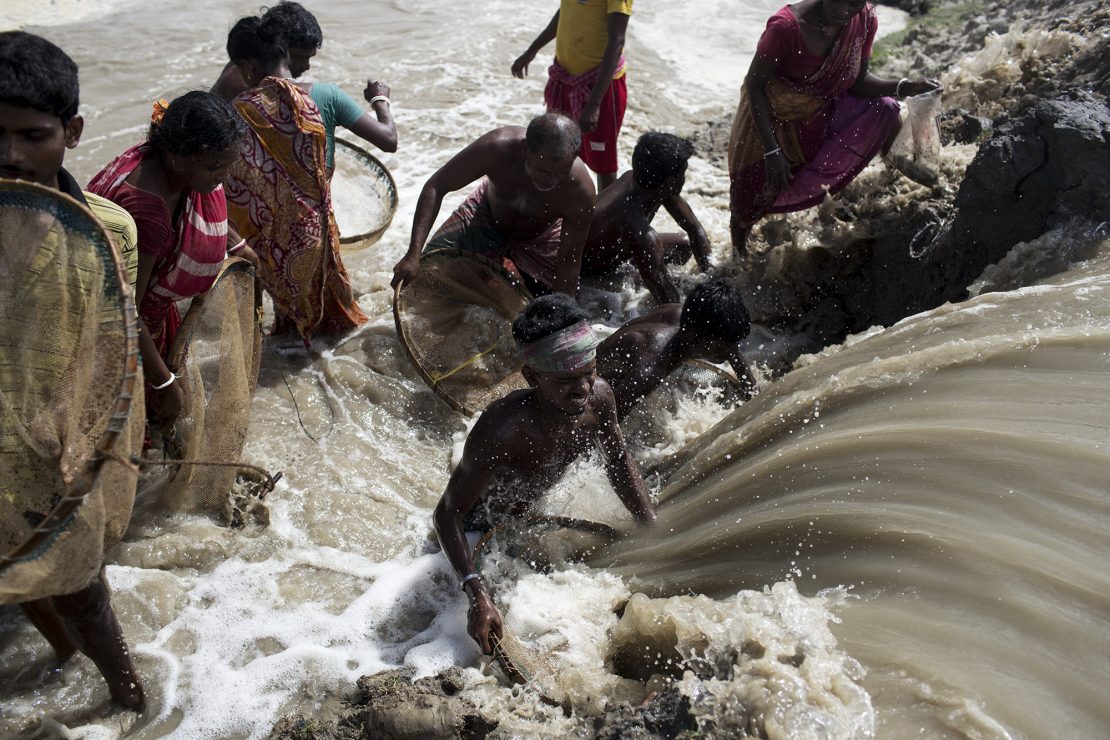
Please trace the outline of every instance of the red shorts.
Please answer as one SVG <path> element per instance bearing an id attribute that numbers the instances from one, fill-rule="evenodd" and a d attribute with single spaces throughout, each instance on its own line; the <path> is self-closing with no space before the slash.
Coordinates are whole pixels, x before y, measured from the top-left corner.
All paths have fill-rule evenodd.
<path id="1" fill-rule="evenodd" d="M 617 173 L 617 139 L 622 125 L 627 103 L 626 74 L 613 80 L 600 103 L 597 127 L 589 134 L 583 134 L 580 157 L 589 168 L 596 173 L 607 174 Z"/>

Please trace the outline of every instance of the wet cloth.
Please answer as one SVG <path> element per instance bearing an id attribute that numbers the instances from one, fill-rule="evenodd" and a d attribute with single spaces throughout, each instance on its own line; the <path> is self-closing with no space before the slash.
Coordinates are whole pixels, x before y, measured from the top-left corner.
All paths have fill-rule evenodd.
<path id="1" fill-rule="evenodd" d="M 309 94 L 319 110 L 325 128 L 326 142 L 326 166 L 330 169 L 334 168 L 335 130 L 338 125 L 350 129 L 364 114 L 362 107 L 338 86 L 330 83 L 313 83 Z"/>
<path id="2" fill-rule="evenodd" d="M 555 219 L 542 233 L 531 239 L 518 239 L 507 237 L 497 230 L 488 199 L 488 180 L 483 179 L 475 190 L 451 215 L 426 244 L 424 252 L 442 248 L 456 248 L 477 253 L 497 262 L 507 259 L 520 271 L 534 278 L 544 285 L 551 286 L 555 281 L 558 252 L 561 241 L 562 219 Z"/>
<path id="3" fill-rule="evenodd" d="M 288 80 L 268 76 L 259 86 L 242 94 L 232 103 L 253 131 L 230 169 L 226 184 L 230 222 L 260 257 L 260 279 L 275 303 L 275 334 L 295 329 L 306 342 L 314 332 L 335 333 L 347 331 L 368 321 L 354 297 L 339 253 L 339 234 L 331 207 L 330 185 L 325 166 L 326 135 L 320 112 L 309 96 Z"/>
<path id="4" fill-rule="evenodd" d="M 791 183 L 770 202 L 764 193 L 766 174 L 763 144 L 752 116 L 747 89 L 743 89 L 732 129 L 729 150 L 732 215 L 744 225 L 750 225 L 768 213 L 790 212 L 811 207 L 846 186 L 874 158 L 898 122 L 899 104 L 892 98 L 863 98 L 850 92 L 871 52 L 877 29 L 877 15 L 868 4 L 843 27 L 832 49 L 826 57 L 811 54 L 805 46 L 798 20 L 789 7 L 784 7 L 771 17 L 757 47 L 758 56 L 777 65 L 780 75 L 765 86 L 777 145 L 781 147 L 792 173 Z"/>
<path id="5" fill-rule="evenodd" d="M 131 215 L 137 228 L 139 253 L 155 258 L 155 265 L 138 311 L 161 356 L 166 359 L 181 320 L 176 303 L 191 298 L 208 290 L 214 282 L 226 255 L 227 243 L 227 211 L 223 188 L 219 186 L 209 193 L 190 191 L 183 194 L 180 215 L 173 224 L 164 201 L 160 197 L 126 183 L 126 178 L 154 151 L 144 142 L 125 151 L 90 181 L 88 190 L 117 204 Z"/>
<path id="6" fill-rule="evenodd" d="M 538 372 L 557 375 L 576 372 L 595 360 L 598 341 L 590 325 L 585 319 L 537 340 L 520 346 L 523 364 Z"/>
<path id="7" fill-rule="evenodd" d="M 588 134 L 583 134 L 579 156 L 592 171 L 605 174 L 617 172 L 616 146 L 627 105 L 627 82 L 624 74 L 625 62 L 623 55 L 618 64 L 618 74 L 610 84 L 600 103 L 597 126 Z M 598 69 L 594 68 L 579 75 L 572 75 L 556 61 L 548 68 L 549 79 L 544 92 L 545 103 L 548 110 L 562 113 L 577 120 L 586 104 L 596 81 Z"/>

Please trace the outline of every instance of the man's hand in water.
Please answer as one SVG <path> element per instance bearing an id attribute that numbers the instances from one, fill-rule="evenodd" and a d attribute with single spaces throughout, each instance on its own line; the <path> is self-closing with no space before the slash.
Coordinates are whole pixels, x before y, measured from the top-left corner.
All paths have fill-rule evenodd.
<path id="1" fill-rule="evenodd" d="M 391 281 L 391 287 L 397 287 L 402 281 L 408 283 L 417 277 L 420 271 L 420 261 L 419 256 L 414 257 L 406 256 L 397 263 L 394 268 L 394 275 Z"/>
<path id="2" fill-rule="evenodd" d="M 472 600 L 468 615 L 468 632 L 479 645 L 485 655 L 492 655 L 493 643 L 491 636 L 501 639 L 503 626 L 501 615 L 485 591 L 479 590 Z"/>

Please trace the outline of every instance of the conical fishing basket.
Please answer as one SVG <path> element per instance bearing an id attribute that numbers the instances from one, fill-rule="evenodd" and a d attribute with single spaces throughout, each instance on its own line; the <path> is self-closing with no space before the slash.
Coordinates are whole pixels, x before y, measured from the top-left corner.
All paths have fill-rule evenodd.
<path id="1" fill-rule="evenodd" d="M 331 185 L 332 206 L 340 233 L 340 247 L 343 252 L 357 251 L 376 244 L 388 229 L 396 212 L 399 200 L 396 184 L 388 169 L 375 157 L 363 148 L 347 141 L 336 138 L 334 160 L 335 168 Z"/>
<path id="2" fill-rule="evenodd" d="M 132 295 L 118 254 L 103 226 L 81 203 L 57 191 L 28 183 L 0 180 L 0 603 L 10 603 L 81 590 L 98 574 L 105 549 L 115 544 L 127 526 L 135 494 L 136 472 L 125 459 L 141 445 L 144 413 L 138 376 L 138 330 Z"/>
<path id="3" fill-rule="evenodd" d="M 566 644 L 554 649 L 540 645 L 540 641 L 523 631 L 515 629 L 511 612 L 503 613 L 505 618 L 500 639 L 494 638 L 493 656 L 502 671 L 511 683 L 530 685 L 549 703 L 564 703 L 566 692 L 560 688 L 559 679 L 560 664 L 559 653 Z M 568 529 L 599 536 L 607 540 L 615 540 L 620 532 L 608 525 L 569 517 L 542 515 L 532 515 L 518 523 L 526 527 L 549 529 Z M 478 572 L 482 572 L 482 558 L 486 554 L 497 535 L 513 528 L 506 525 L 499 525 L 484 533 L 475 546 L 472 559 Z M 526 609 L 528 605 L 516 605 Z"/>
<path id="4" fill-rule="evenodd" d="M 395 292 L 393 305 L 397 331 L 405 352 L 425 382 L 453 408 L 469 416 L 479 413 L 491 402 L 528 385 L 520 373 L 521 360 L 511 332 L 511 323 L 532 298 L 527 289 L 499 264 L 472 252 L 450 248 L 432 250 L 422 256 L 420 274 L 410 283 L 401 283 Z"/>
<path id="5" fill-rule="evenodd" d="M 231 464 L 240 462 L 249 425 L 251 404 L 258 375 L 261 350 L 259 317 L 260 295 L 253 266 L 242 258 L 227 259 L 213 286 L 205 293 L 193 299 L 175 338 L 168 364 L 185 386 L 186 404 L 166 444 L 168 458 L 219 464 L 191 464 L 178 466 L 166 486 L 162 498 L 172 509 L 214 513 L 223 512 L 239 471 Z"/>

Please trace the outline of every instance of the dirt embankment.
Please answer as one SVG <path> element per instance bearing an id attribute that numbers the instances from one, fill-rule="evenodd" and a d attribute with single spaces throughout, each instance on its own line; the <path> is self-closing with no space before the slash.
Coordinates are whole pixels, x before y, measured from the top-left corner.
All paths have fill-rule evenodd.
<path id="1" fill-rule="evenodd" d="M 920 186 L 882 164 L 873 165 L 837 196 L 810 211 L 766 218 L 752 231 L 752 260 L 737 271 L 760 331 L 750 340 L 754 356 L 776 373 L 787 371 L 798 354 L 841 341 L 845 336 L 965 297 L 967 285 L 1014 246 L 1070 221 L 1095 226 L 1110 218 L 1104 178 L 1091 166 L 1105 162 L 1105 96 L 1110 90 L 1110 6 L 1101 0 L 969 0 L 958 2 L 900 0 L 913 13 L 928 5 L 928 13 L 914 16 L 906 29 L 883 39 L 876 46 L 872 70 L 885 77 L 939 76 L 945 84 L 940 122 L 944 146 L 938 183 L 930 187 Z M 730 119 L 711 122 L 693 135 L 700 149 L 724 168 Z"/>

